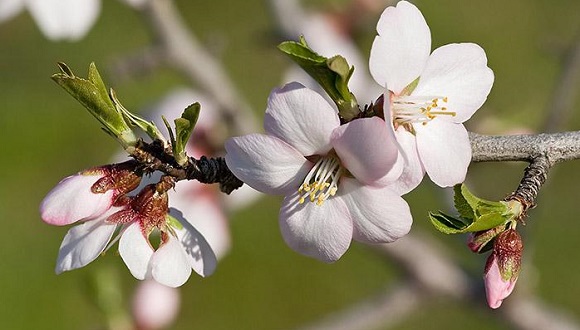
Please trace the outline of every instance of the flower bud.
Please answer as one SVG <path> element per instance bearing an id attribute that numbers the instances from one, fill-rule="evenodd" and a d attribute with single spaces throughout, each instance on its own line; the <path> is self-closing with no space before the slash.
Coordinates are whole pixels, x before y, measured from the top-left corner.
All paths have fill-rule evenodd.
<path id="1" fill-rule="evenodd" d="M 483 253 L 488 251 L 494 246 L 491 243 L 496 236 L 506 229 L 503 225 L 488 230 L 471 233 L 469 234 L 468 239 L 467 245 L 470 250 L 475 253 Z"/>
<path id="2" fill-rule="evenodd" d="M 484 279 L 488 304 L 492 308 L 498 308 L 506 297 L 510 295 L 514 288 L 518 277 L 521 266 L 521 258 L 523 250 L 523 244 L 520 235 L 513 229 L 509 229 L 499 234 L 494 243 L 494 249 L 487 261 L 484 274 Z"/>

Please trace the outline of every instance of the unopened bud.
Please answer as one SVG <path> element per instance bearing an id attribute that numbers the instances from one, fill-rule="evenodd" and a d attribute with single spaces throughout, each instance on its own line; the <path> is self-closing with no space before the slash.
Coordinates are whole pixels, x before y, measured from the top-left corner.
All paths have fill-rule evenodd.
<path id="1" fill-rule="evenodd" d="M 484 276 L 487 300 L 490 307 L 495 309 L 499 307 L 504 299 L 511 294 L 515 286 L 521 267 L 521 260 L 523 249 L 523 245 L 521 237 L 514 229 L 509 229 L 499 234 L 494 243 L 494 249 L 487 261 Z"/>

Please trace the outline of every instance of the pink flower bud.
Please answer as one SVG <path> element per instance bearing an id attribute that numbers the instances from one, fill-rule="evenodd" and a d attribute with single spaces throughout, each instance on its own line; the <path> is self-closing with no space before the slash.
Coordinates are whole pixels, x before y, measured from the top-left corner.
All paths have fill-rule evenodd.
<path id="1" fill-rule="evenodd" d="M 131 161 L 123 163 L 103 166 L 83 171 L 62 180 L 47 195 L 43 200 L 40 206 L 41 217 L 46 223 L 54 225 L 67 225 L 77 221 L 94 219 L 108 210 L 115 202 L 118 197 L 136 188 L 139 184 L 141 176 L 135 173 L 136 162 Z"/>
<path id="2" fill-rule="evenodd" d="M 138 287 L 133 298 L 132 309 L 134 320 L 138 329 L 150 330 L 157 329 L 167 328 L 175 319 L 179 310 L 180 301 L 179 290 L 168 287 L 151 280 L 148 280 L 141 283 Z"/>
<path id="3" fill-rule="evenodd" d="M 508 229 L 500 234 L 496 239 L 494 245 L 494 249 L 487 261 L 484 275 L 484 279 L 488 304 L 492 308 L 499 308 L 504 299 L 510 295 L 514 288 L 518 277 L 521 266 L 521 258 L 523 250 L 523 244 L 520 236 L 514 229 Z"/>

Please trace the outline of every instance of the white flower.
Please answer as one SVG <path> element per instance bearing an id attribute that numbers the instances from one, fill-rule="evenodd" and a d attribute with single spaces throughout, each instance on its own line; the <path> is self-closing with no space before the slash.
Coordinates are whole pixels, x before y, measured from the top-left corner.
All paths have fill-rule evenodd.
<path id="1" fill-rule="evenodd" d="M 175 319 L 178 313 L 180 305 L 180 297 L 179 290 L 165 286 L 151 280 L 147 280 L 140 283 L 134 294 L 132 302 L 132 314 L 138 329 L 146 329 L 151 330 L 168 328 Z"/>
<path id="2" fill-rule="evenodd" d="M 341 126 L 337 112 L 318 94 L 297 83 L 292 83 L 272 92 L 268 101 L 264 125 L 267 135 L 253 134 L 229 139 L 226 143 L 226 161 L 231 171 L 240 179 L 257 190 L 270 194 L 285 195 L 279 218 L 282 235 L 289 246 L 298 252 L 330 263 L 339 259 L 348 248 L 352 239 L 368 243 L 391 242 L 404 235 L 409 231 L 412 221 L 408 205 L 401 197 L 382 185 L 385 176 L 395 178 L 399 175 L 393 167 L 398 153 L 393 139 L 383 120 L 377 117 L 358 119 Z M 385 146 L 384 141 L 394 142 Z"/>
<path id="3" fill-rule="evenodd" d="M 438 48 L 431 53 L 431 42 L 430 31 L 420 11 L 413 5 L 405 1 L 400 1 L 396 7 L 388 7 L 383 13 L 377 25 L 377 35 L 371 48 L 370 61 L 370 71 L 375 80 L 389 91 L 385 95 L 385 118 L 392 118 L 397 139 L 404 151 L 407 164 L 397 189 L 401 193 L 408 192 L 418 185 L 426 171 L 432 181 L 441 186 L 450 186 L 464 181 L 468 166 L 471 160 L 471 150 L 467 132 L 462 123 L 470 118 L 484 103 L 490 91 L 494 79 L 493 72 L 487 66 L 487 60 L 484 50 L 478 45 L 471 43 L 450 44 Z"/>
<path id="4" fill-rule="evenodd" d="M 81 39 L 86 35 L 97 19 L 100 12 L 101 5 L 100 0 L 4 0 L 0 2 L 0 22 L 7 20 L 16 15 L 25 8 L 29 11 L 34 20 L 42 32 L 47 38 L 55 41 L 62 40 L 76 41 Z"/>

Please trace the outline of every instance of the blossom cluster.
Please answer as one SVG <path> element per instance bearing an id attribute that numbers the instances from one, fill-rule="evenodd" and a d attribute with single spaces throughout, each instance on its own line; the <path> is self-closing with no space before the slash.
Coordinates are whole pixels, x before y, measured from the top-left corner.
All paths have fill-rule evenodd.
<path id="1" fill-rule="evenodd" d="M 269 98 L 264 121 L 265 134 L 254 134 L 233 138 L 226 142 L 226 160 L 232 172 L 250 186 L 265 193 L 285 196 L 279 218 L 282 235 L 289 246 L 298 252 L 328 262 L 338 260 L 349 246 L 352 239 L 368 243 L 385 243 L 394 241 L 408 233 L 412 222 L 409 205 L 400 197 L 418 186 L 426 173 L 438 186 L 447 187 L 463 182 L 471 159 L 471 150 L 467 132 L 463 124 L 485 101 L 493 83 L 494 77 L 482 48 L 472 43 L 445 45 L 431 52 L 430 31 L 420 11 L 410 3 L 401 0 L 396 7 L 388 7 L 381 15 L 370 54 L 369 70 L 376 83 L 384 92 L 376 97 L 374 116 L 366 116 L 362 113 L 346 123 L 340 112 L 314 91 L 294 82 L 272 92 Z"/>
<path id="2" fill-rule="evenodd" d="M 409 206 L 402 196 L 417 188 L 426 174 L 439 187 L 450 187 L 464 181 L 471 158 L 471 149 L 467 131 L 463 124 L 483 105 L 493 85 L 494 74 L 488 66 L 485 51 L 475 43 L 446 44 L 432 51 L 430 30 L 421 12 L 409 2 L 401 1 L 383 12 L 377 25 L 377 33 L 370 51 L 369 70 L 375 84 L 362 92 L 379 91 L 370 105 L 347 117 L 324 96 L 298 82 L 291 82 L 272 91 L 268 99 L 264 121 L 264 132 L 229 138 L 225 144 L 227 166 L 236 177 L 254 189 L 267 194 L 284 196 L 279 214 L 279 223 L 282 236 L 288 246 L 299 253 L 330 263 L 340 259 L 353 241 L 373 244 L 393 242 L 409 233 L 413 221 Z M 169 193 L 176 181 L 169 175 L 162 176 L 157 183 L 140 184 L 143 174 L 142 163 L 131 161 L 94 168 L 63 179 L 44 199 L 41 206 L 41 217 L 47 223 L 57 225 L 79 224 L 68 231 L 60 248 L 56 269 L 57 273 L 85 266 L 119 240 L 119 254 L 131 272 L 138 279 L 152 279 L 167 286 L 178 287 L 187 280 L 193 270 L 203 276 L 211 274 L 216 267 L 216 257 L 209 243 L 180 212 L 169 207 Z M 513 290 L 521 253 L 502 253 L 509 249 L 498 242 L 485 271 L 490 305 L 495 308 Z M 502 242 L 507 240 L 504 232 L 488 236 Z M 220 221 L 224 219 L 214 202 L 209 203 Z M 184 208 L 197 201 L 179 200 Z M 190 153 L 202 155 L 201 149 L 188 149 Z"/>
<path id="3" fill-rule="evenodd" d="M 59 273 L 83 267 L 94 260 L 115 242 L 119 240 L 119 253 L 134 277 L 141 280 L 151 278 L 162 284 L 175 288 L 185 283 L 193 270 L 203 276 L 211 275 L 216 265 L 216 258 L 212 250 L 201 234 L 176 210 L 169 211 L 167 191 L 174 186 L 171 177 L 164 177 L 158 184 L 150 184 L 138 190 L 141 177 L 137 162 L 132 160 L 123 163 L 107 165 L 83 171 L 62 180 L 43 200 L 40 207 L 41 218 L 47 223 L 60 226 L 81 222 L 69 230 L 64 238 L 60 248 L 55 271 Z M 134 191 L 138 191 L 137 195 L 128 195 Z"/>

